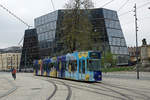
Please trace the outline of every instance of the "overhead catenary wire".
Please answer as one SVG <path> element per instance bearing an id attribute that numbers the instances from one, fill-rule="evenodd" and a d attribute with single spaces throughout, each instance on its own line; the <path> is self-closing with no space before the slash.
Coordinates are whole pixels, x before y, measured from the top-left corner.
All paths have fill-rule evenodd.
<path id="1" fill-rule="evenodd" d="M 149 4 L 150 4 L 150 2 L 146 2 L 148 3 L 145 3 L 137 7 L 137 9 L 143 8 L 144 7 Z M 119 15 L 119 17 L 123 16 L 129 13 L 134 11 L 135 10 L 132 10 L 125 12 Z"/>
<path id="2" fill-rule="evenodd" d="M 149 4 L 150 4 L 150 2 L 146 3 L 145 3 L 138 7 L 136 8 L 138 9 L 142 8 Z"/>
<path id="3" fill-rule="evenodd" d="M 0 5 L 1 9 L 2 8 L 6 11 L 11 15 L 21 22 L 21 23 L 25 24 L 28 28 L 28 30 L 31 26 L 32 28 L 32 26 L 28 24 L 23 20 L 19 17 L 13 13 L 8 9 L 1 4 Z M 19 46 L 22 41 L 23 41 L 24 37 L 24 35 L 19 42 L 18 44 Z"/>
<path id="4" fill-rule="evenodd" d="M 0 3 L 0 7 L 4 9 L 6 11 L 11 15 L 24 24 L 25 24 L 28 28 L 33 27 L 28 24 L 23 20 L 17 16 L 8 9 L 1 4 Z"/>
<path id="5" fill-rule="evenodd" d="M 106 6 L 116 0 L 112 0 L 106 3 L 102 6 L 100 7 L 105 7 Z"/>
<path id="6" fill-rule="evenodd" d="M 129 1 L 130 0 L 126 0 L 126 2 L 119 8 L 118 13 L 125 5 L 126 7 L 126 5 Z"/>
<path id="7" fill-rule="evenodd" d="M 54 0 L 51 0 L 51 3 L 54 11 L 55 11 L 55 7 L 53 1 Z"/>

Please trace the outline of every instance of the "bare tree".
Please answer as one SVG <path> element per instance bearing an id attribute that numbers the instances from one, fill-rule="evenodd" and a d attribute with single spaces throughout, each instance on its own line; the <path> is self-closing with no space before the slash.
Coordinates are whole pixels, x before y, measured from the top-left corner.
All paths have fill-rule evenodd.
<path id="1" fill-rule="evenodd" d="M 91 38 L 95 32 L 94 33 L 92 25 L 89 19 L 90 11 L 90 9 L 94 7 L 94 5 L 92 1 L 90 0 L 70 0 L 65 4 L 65 8 L 68 9 L 64 12 L 63 27 L 63 37 L 64 43 L 66 46 L 68 50 L 68 52 L 72 52 L 78 50 L 88 50 L 92 49 L 92 40 Z"/>

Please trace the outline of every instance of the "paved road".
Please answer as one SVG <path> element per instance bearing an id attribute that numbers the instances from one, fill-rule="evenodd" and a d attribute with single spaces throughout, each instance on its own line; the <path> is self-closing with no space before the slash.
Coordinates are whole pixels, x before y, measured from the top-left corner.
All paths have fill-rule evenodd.
<path id="1" fill-rule="evenodd" d="M 14 81 L 10 73 L 1 73 L 0 71 L 0 89 L 4 88 L 2 89 L 4 90 L 0 91 L 1 95 L 0 100 L 46 100 L 51 92 L 50 90 L 52 86 L 51 84 L 50 84 L 46 81 L 41 80 L 33 78 L 33 75 L 32 74 L 28 74 L 20 73 L 22 74 L 17 74 L 17 79 L 15 80 Z M 16 90 L 12 91 L 11 90 L 13 88 L 16 87 Z M 11 91 L 10 93 L 7 92 Z"/>
<path id="2" fill-rule="evenodd" d="M 142 74 L 144 79 L 136 80 L 133 76 L 137 73 L 133 72 L 126 72 L 112 73 L 102 74 L 104 75 L 103 80 L 102 82 L 94 83 L 87 83 L 64 80 L 54 78 L 44 77 L 38 77 L 28 73 L 23 73 L 17 74 L 17 79 L 14 81 L 11 76 L 10 73 L 1 73 L 0 71 L 0 100 L 85 100 L 135 100 L 150 100 L 150 80 L 146 78 L 150 78 L 150 73 L 144 73 Z M 13 91 L 11 90 L 15 87 L 17 88 L 13 90 Z M 132 77 L 128 79 L 127 77 Z M 119 77 L 117 76 L 120 75 Z"/>

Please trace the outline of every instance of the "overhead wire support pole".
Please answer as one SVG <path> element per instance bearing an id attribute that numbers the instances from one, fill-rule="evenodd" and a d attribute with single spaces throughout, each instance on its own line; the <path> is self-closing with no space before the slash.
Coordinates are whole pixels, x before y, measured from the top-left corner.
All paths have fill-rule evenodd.
<path id="1" fill-rule="evenodd" d="M 139 71 L 138 58 L 138 38 L 137 33 L 138 33 L 137 20 L 137 10 L 136 3 L 134 7 L 136 9 L 134 10 L 135 14 L 134 17 L 135 15 L 135 25 L 136 39 L 136 61 L 137 59 L 136 67 L 137 75 L 137 79 L 139 79 Z"/>

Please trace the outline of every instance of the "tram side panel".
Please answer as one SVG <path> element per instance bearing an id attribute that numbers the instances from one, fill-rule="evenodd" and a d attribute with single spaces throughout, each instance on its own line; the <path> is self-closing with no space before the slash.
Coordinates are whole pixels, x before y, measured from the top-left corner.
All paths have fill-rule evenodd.
<path id="1" fill-rule="evenodd" d="M 81 57 L 80 59 L 70 60 L 66 60 L 60 61 L 62 60 L 58 60 L 55 62 L 49 62 L 47 63 L 41 60 L 38 61 L 38 65 L 37 62 L 34 66 L 34 70 L 35 68 L 34 73 L 35 75 L 39 75 L 55 77 L 70 79 L 74 80 L 89 81 L 100 81 L 102 80 L 102 76 L 101 69 L 97 68 L 100 67 L 101 67 L 99 63 L 98 65 L 98 61 L 100 63 L 100 58 L 99 60 L 98 58 L 99 61 L 95 60 L 96 59 L 92 59 L 89 57 Z"/>

